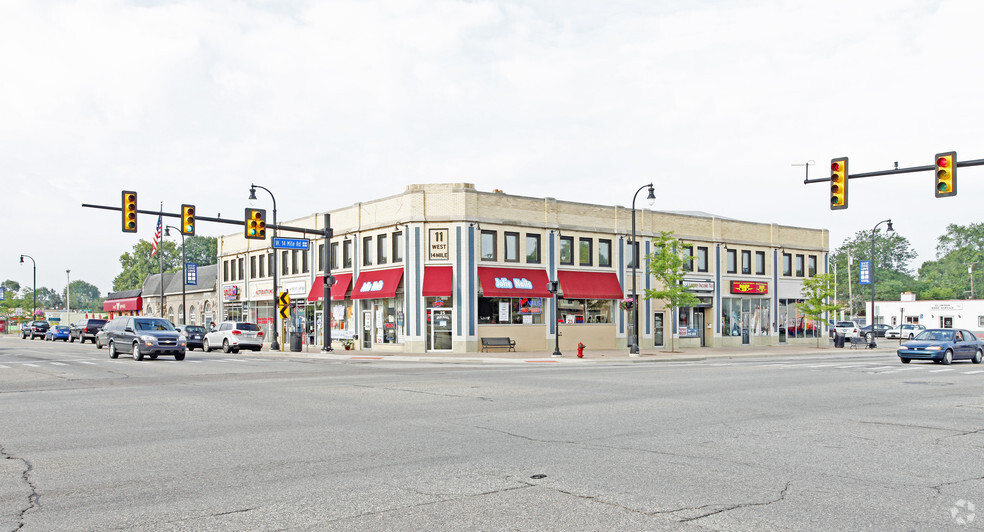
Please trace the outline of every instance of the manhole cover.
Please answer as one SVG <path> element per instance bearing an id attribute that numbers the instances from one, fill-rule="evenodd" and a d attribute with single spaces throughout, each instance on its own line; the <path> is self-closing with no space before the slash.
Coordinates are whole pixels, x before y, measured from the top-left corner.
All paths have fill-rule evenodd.
<path id="1" fill-rule="evenodd" d="M 532 479 L 537 479 L 537 480 L 546 478 L 548 476 L 544 474 L 536 474 L 529 477 Z"/>

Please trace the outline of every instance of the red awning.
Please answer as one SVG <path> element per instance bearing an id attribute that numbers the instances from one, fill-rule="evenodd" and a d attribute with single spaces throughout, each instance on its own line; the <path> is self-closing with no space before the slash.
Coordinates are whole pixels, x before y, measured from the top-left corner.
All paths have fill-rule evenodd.
<path id="1" fill-rule="evenodd" d="M 426 266 L 425 269 L 422 293 L 423 297 L 450 297 L 452 294 L 452 288 L 453 270 L 451 266 Z"/>
<path id="2" fill-rule="evenodd" d="M 391 298 L 395 297 L 398 286 L 402 280 L 403 268 L 384 269 L 383 270 L 367 271 L 361 272 L 353 288 L 351 298 L 356 299 L 385 298 Z"/>
<path id="3" fill-rule="evenodd" d="M 546 270 L 536 269 L 483 267 L 479 266 L 477 270 L 484 297 L 552 297 L 547 288 L 549 280 Z"/>
<path id="4" fill-rule="evenodd" d="M 331 300 L 344 300 L 352 278 L 352 273 L 344 273 L 342 274 L 334 275 L 335 283 L 331 289 Z M 324 276 L 317 276 L 308 295 L 307 300 L 310 302 L 322 301 L 324 292 Z"/>
<path id="5" fill-rule="evenodd" d="M 132 311 L 139 311 L 142 307 L 141 297 L 137 297 L 111 300 L 105 300 L 103 304 L 103 311 L 109 312 Z"/>
<path id="6" fill-rule="evenodd" d="M 578 271 L 568 271 L 558 270 L 558 277 L 563 293 L 563 297 L 567 299 L 624 299 L 624 293 L 616 274 L 612 272 Z"/>

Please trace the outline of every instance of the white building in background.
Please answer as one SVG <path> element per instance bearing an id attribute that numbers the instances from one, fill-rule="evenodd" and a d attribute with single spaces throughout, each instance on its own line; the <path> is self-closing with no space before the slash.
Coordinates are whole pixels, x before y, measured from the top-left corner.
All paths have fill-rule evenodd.
<path id="1" fill-rule="evenodd" d="M 873 315 L 877 323 L 883 323 L 896 326 L 902 323 L 917 323 L 929 328 L 957 328 L 984 333 L 984 300 L 973 299 L 961 300 L 927 300 L 923 301 L 915 300 L 914 294 L 908 293 L 903 293 L 899 301 L 876 301 Z M 870 309 L 871 302 L 866 305 Z"/>

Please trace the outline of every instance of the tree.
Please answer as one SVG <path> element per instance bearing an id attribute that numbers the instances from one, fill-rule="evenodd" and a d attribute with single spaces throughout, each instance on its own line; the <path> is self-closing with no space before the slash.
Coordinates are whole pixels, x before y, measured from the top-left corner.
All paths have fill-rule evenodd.
<path id="1" fill-rule="evenodd" d="M 681 242 L 672 236 L 673 232 L 661 231 L 660 236 L 653 240 L 654 252 L 648 256 L 649 262 L 648 273 L 663 285 L 663 289 L 645 289 L 645 299 L 662 300 L 672 316 L 674 310 L 681 307 L 694 306 L 699 303 L 699 298 L 689 291 L 682 283 L 685 274 L 683 267 L 687 260 L 692 262 L 692 258 L 683 258 Z M 672 330 L 670 336 L 670 352 L 674 351 Z"/>
<path id="2" fill-rule="evenodd" d="M 917 283 L 910 271 L 909 263 L 916 258 L 916 254 L 908 240 L 897 232 L 885 234 L 880 230 L 874 233 L 875 253 L 874 267 L 875 275 L 875 291 L 876 299 L 885 300 L 897 300 L 901 291 L 916 289 Z M 830 261 L 833 269 L 837 270 L 836 289 L 836 301 L 848 301 L 849 315 L 863 314 L 865 301 L 870 301 L 871 285 L 860 285 L 859 266 L 860 260 L 872 260 L 872 229 L 857 231 L 853 238 L 847 240 L 830 255 Z M 848 265 L 848 255 L 852 264 Z"/>
<path id="3" fill-rule="evenodd" d="M 185 254 L 187 262 L 196 264 L 200 266 L 215 264 L 217 261 L 217 239 L 213 237 L 192 236 L 185 239 Z M 178 249 L 179 254 L 181 249 Z"/>
<path id="4" fill-rule="evenodd" d="M 17 295 L 21 289 L 20 283 L 12 280 L 7 280 L 2 283 L 2 285 L 8 293 L 7 296 L 10 297 Z"/>
<path id="5" fill-rule="evenodd" d="M 984 269 L 984 224 L 972 224 L 965 226 L 949 224 L 944 235 L 938 238 L 937 253 L 937 260 L 924 262 L 919 269 L 919 285 L 917 289 L 917 297 L 924 300 L 935 299 L 955 299 L 974 296 L 984 290 L 984 286 L 971 282 L 971 276 L 975 275 L 979 280 Z"/>
<path id="6" fill-rule="evenodd" d="M 829 313 L 839 310 L 841 306 L 832 302 L 835 290 L 833 274 L 829 274 L 819 274 L 811 278 L 804 279 L 802 290 L 804 301 L 796 305 L 798 310 L 815 323 L 821 323 Z M 820 346 L 820 336 L 816 335 L 818 349 Z"/>
<path id="7" fill-rule="evenodd" d="M 70 307 L 77 310 L 84 309 L 101 309 L 103 299 L 99 289 L 95 286 L 82 280 L 75 280 L 70 283 L 69 288 Z"/>
<path id="8" fill-rule="evenodd" d="M 151 257 L 152 247 L 151 243 L 141 239 L 133 248 L 132 253 L 124 253 L 120 258 L 122 272 L 114 279 L 113 290 L 118 291 L 140 289 L 148 275 L 152 273 L 160 273 L 158 256 Z M 158 254 L 162 256 L 164 271 L 179 267 L 180 263 L 180 251 L 174 242 L 168 241 L 162 241 L 159 246 Z"/>

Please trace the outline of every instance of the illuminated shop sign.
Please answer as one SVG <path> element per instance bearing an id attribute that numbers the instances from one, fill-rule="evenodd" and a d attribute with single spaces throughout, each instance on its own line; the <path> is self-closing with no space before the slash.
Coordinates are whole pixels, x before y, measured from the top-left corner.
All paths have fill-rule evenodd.
<path id="1" fill-rule="evenodd" d="M 533 290 L 533 283 L 526 278 L 516 278 L 510 279 L 506 277 L 494 277 L 494 286 L 499 289 L 516 289 Z"/>
<path id="2" fill-rule="evenodd" d="M 768 283 L 743 281 L 732 281 L 731 286 L 731 293 L 736 294 L 768 294 Z"/>

